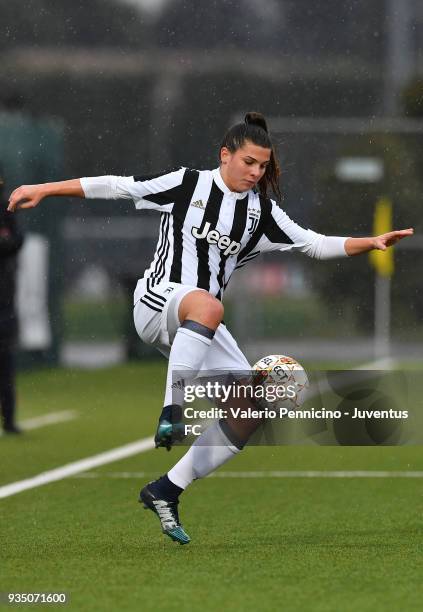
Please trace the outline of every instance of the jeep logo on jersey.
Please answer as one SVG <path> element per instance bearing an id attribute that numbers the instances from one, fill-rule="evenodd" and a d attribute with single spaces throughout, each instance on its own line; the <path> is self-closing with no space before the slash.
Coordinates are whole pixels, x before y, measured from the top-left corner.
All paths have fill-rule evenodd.
<path id="1" fill-rule="evenodd" d="M 225 256 L 237 254 L 240 250 L 241 244 L 231 240 L 229 236 L 220 234 L 216 229 L 210 230 L 211 222 L 206 222 L 201 234 L 198 227 L 192 227 L 191 232 L 194 237 L 198 239 L 206 239 L 209 244 L 216 244 L 220 250 L 222 250 Z"/>

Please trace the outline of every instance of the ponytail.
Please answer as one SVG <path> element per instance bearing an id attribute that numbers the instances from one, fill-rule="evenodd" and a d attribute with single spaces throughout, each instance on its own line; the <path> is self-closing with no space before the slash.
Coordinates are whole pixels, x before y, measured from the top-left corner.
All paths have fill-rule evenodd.
<path id="1" fill-rule="evenodd" d="M 270 138 L 266 121 L 264 117 L 261 113 L 253 112 L 248 112 L 245 116 L 244 123 L 240 123 L 235 125 L 228 130 L 224 137 L 221 147 L 225 147 L 233 153 L 243 146 L 247 140 L 258 146 L 271 149 L 271 156 L 264 175 L 258 183 L 258 189 L 261 195 L 268 198 L 268 193 L 269 187 L 280 200 L 282 198 L 279 186 L 280 168 L 276 155 L 274 147 Z"/>

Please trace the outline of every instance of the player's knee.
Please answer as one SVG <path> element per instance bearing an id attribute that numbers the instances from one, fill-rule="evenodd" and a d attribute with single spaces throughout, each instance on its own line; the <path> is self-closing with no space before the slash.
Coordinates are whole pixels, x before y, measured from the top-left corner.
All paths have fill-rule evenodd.
<path id="1" fill-rule="evenodd" d="M 224 309 L 223 305 L 220 301 L 213 297 L 212 297 L 207 305 L 207 315 L 218 325 L 222 321 L 224 314 Z"/>
<path id="2" fill-rule="evenodd" d="M 180 311 L 179 313 L 181 322 L 188 319 L 196 321 L 208 327 L 216 329 L 222 320 L 224 313 L 224 308 L 221 302 L 211 295 L 203 291 L 199 292 L 194 292 L 185 298 L 181 305 Z"/>
<path id="3" fill-rule="evenodd" d="M 222 320 L 223 319 L 224 309 L 220 301 L 212 296 L 204 296 L 196 305 L 196 306 L 187 317 L 197 321 L 211 328 L 216 329 Z"/>

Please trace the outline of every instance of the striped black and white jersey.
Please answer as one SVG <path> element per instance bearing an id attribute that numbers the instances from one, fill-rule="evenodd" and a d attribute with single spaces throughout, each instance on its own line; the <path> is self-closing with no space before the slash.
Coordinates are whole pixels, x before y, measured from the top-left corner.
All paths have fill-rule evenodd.
<path id="1" fill-rule="evenodd" d="M 231 192 L 224 182 L 219 169 L 201 171 L 182 168 L 173 171 L 149 177 L 138 176 L 128 177 L 112 176 L 80 179 L 86 197 L 92 197 L 133 199 L 137 209 L 155 210 L 161 213 L 160 230 L 154 257 L 141 282 L 144 287 L 147 278 L 149 287 L 167 281 L 203 288 L 220 299 L 234 271 L 246 265 L 261 253 L 274 250 L 287 251 L 300 251 L 312 257 L 323 258 L 346 255 L 344 247 L 345 238 L 325 236 L 299 226 L 271 199 L 267 199 L 252 190 L 243 193 Z"/>

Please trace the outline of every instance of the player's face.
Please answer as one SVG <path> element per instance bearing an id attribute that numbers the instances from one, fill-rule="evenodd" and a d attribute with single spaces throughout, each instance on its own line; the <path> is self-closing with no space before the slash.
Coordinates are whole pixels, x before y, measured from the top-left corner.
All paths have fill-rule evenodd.
<path id="1" fill-rule="evenodd" d="M 241 148 L 232 153 L 225 146 L 221 150 L 221 171 L 222 177 L 227 186 L 231 191 L 238 192 L 243 192 L 253 188 L 258 183 L 265 173 L 267 165 L 270 163 L 271 149 L 258 146 L 247 140 Z"/>

